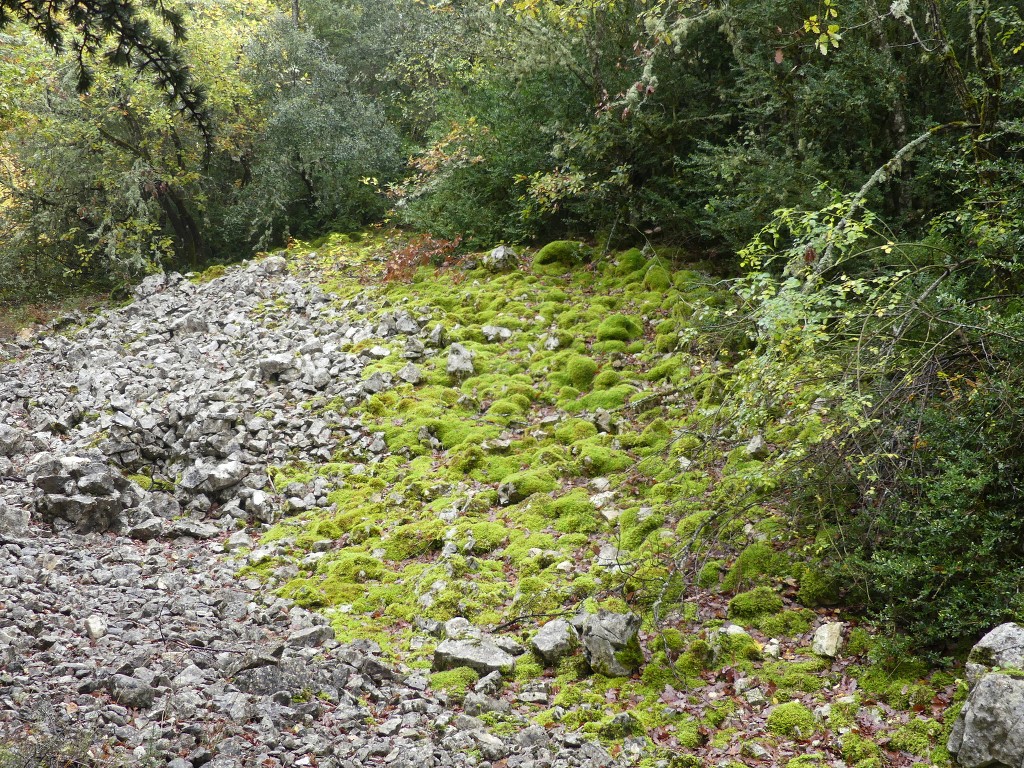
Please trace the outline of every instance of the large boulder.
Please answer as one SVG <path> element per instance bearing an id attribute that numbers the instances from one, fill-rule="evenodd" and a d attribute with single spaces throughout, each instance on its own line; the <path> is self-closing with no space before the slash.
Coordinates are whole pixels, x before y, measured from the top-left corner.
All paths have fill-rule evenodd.
<path id="1" fill-rule="evenodd" d="M 1009 622 L 989 632 L 972 650 L 968 660 L 967 671 L 970 688 L 969 696 L 952 729 L 947 746 L 956 763 L 964 768 L 1000 767 L 1015 768 L 1024 764 L 1024 680 L 1019 677 L 1024 661 L 1024 627 Z"/>

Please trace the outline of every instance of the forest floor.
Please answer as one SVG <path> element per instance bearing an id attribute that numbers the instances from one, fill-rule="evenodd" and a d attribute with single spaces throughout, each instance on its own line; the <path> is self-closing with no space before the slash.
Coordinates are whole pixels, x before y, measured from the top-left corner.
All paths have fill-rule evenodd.
<path id="1" fill-rule="evenodd" d="M 65 329 L 6 347 L 7 425 L 35 435 L 38 451 L 63 457 L 94 450 L 148 494 L 173 498 L 178 510 L 159 519 L 126 521 L 121 533 L 156 531 L 146 546 L 109 533 L 76 534 L 41 523 L 37 501 L 31 526 L 5 538 L 15 577 L 4 583 L 12 631 L 0 643 L 28 658 L 37 686 L 21 686 L 17 671 L 0 674 L 0 721 L 13 749 L 43 726 L 26 716 L 26 700 L 108 707 L 96 722 L 116 757 L 146 756 L 159 764 L 348 765 L 540 765 L 893 766 L 949 763 L 945 743 L 962 689 L 951 674 L 909 660 L 883 665 L 875 630 L 833 604 L 837 589 L 814 568 L 815 522 L 773 504 L 772 455 L 800 434 L 777 424 L 755 436 L 722 424 L 725 372 L 745 340 L 725 319 L 736 302 L 727 284 L 699 269 L 632 250 L 595 257 L 569 244 L 490 265 L 484 254 L 453 259 L 444 243 L 377 233 L 331 237 L 284 252 L 283 276 L 252 276 L 253 267 L 216 268 L 193 278 L 185 304 L 137 309 L 127 328 L 111 330 L 130 306 Z M 131 669 L 113 669 L 119 646 L 91 638 L 83 622 L 94 614 L 115 627 L 120 620 L 93 594 L 73 613 L 39 603 L 39 590 L 86 591 L 93 568 L 63 565 L 69 550 L 134 552 L 117 578 L 146 580 L 178 562 L 201 562 L 179 572 L 212 622 L 231 620 L 231 641 L 283 649 L 266 668 L 301 658 L 312 684 L 285 697 L 244 673 L 218 643 L 216 625 L 177 640 L 173 658 L 142 593 L 127 611 L 151 652 L 138 679 L 155 691 L 136 708 L 117 704 Z M 76 389 L 101 332 L 103 343 L 148 360 L 115 375 L 120 385 Z M 7 504 L 19 509 L 40 495 L 39 458 L 25 451 L 5 468 Z M 191 356 L 221 373 L 192 414 L 175 400 Z M 614 648 L 617 668 L 596 654 L 590 617 L 619 617 L 636 632 Z M 191 665 L 200 670 L 178 686 L 196 696 L 188 744 L 167 717 L 174 705 L 174 674 Z M 453 663 L 437 651 L 462 642 L 505 654 L 493 662 Z M 56 648 L 76 657 L 55 689 L 38 676 Z M 309 735 L 349 733 L 350 750 L 283 738 L 299 724 Z M 536 634 L 546 624 L 566 633 L 565 648 L 544 655 Z M 218 487 L 212 479 L 232 461 L 247 469 L 246 479 Z M 214 417 L 230 425 L 190 432 L 182 420 Z M 345 681 L 320 677 L 332 664 L 348 664 Z M 216 749 L 225 732 L 236 740 L 236 754 Z M 15 588 L 26 582 L 38 589 L 27 605 Z M 184 620 L 198 610 L 186 601 L 172 610 Z M 74 394 L 46 400 L 44 383 Z M 141 411 L 164 424 L 140 430 Z M 41 558 L 59 577 L 37 578 Z M 252 605 L 240 614 L 219 606 Z M 55 629 L 31 633 L 40 620 Z"/>

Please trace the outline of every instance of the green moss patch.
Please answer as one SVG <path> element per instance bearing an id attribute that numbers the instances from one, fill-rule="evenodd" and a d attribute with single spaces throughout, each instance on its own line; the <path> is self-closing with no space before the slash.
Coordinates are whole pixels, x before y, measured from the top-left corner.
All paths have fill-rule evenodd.
<path id="1" fill-rule="evenodd" d="M 794 701 L 775 706 L 770 713 L 766 722 L 766 728 L 772 734 L 785 738 L 806 740 L 815 732 L 817 724 L 813 712 L 801 703 Z"/>

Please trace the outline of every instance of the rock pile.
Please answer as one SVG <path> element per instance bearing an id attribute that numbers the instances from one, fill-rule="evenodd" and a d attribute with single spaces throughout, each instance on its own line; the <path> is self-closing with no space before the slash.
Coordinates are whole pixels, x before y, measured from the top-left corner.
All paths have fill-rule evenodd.
<path id="1" fill-rule="evenodd" d="M 223 552 L 252 548 L 255 540 L 239 526 L 269 522 L 280 514 L 329 504 L 321 481 L 274 486 L 269 469 L 285 461 L 324 461 L 339 452 L 366 462 L 385 455 L 387 447 L 344 409 L 391 385 L 390 376 L 363 377 L 364 366 L 392 352 L 380 346 L 359 352 L 368 339 L 397 339 L 409 364 L 397 377 L 408 382 L 420 376 L 416 362 L 446 346 L 443 327 L 400 308 L 371 323 L 368 300 L 334 301 L 301 275 L 289 274 L 284 258 L 272 257 L 201 285 L 174 275 L 147 277 L 128 307 L 103 313 L 75 333 L 22 344 L 16 360 L 0 370 L 0 745 L 13 744 L 30 765 L 60 749 L 90 750 L 92 762 L 194 768 L 313 766 L 471 766 L 503 759 L 510 768 L 612 765 L 609 755 L 577 734 L 525 727 L 513 736 L 494 736 L 481 721 L 431 694 L 421 673 L 386 665 L 374 643 L 338 644 L 326 620 L 265 592 L 256 580 L 239 580 Z M 448 639 L 490 654 L 481 668 L 508 671 L 521 649 L 465 635 L 453 624 Z M 501 704 L 481 687 L 480 712 Z M 302 405 L 329 401 L 334 405 L 321 416 Z"/>

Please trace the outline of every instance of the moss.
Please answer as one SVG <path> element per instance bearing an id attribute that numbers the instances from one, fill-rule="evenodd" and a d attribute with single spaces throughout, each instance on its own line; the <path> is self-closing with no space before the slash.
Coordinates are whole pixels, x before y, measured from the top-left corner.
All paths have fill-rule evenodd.
<path id="1" fill-rule="evenodd" d="M 442 520 L 431 520 L 397 526 L 381 544 L 386 558 L 393 561 L 402 561 L 417 557 L 431 550 L 438 550 L 443 544 L 446 527 Z"/>
<path id="2" fill-rule="evenodd" d="M 618 276 L 625 276 L 637 272 L 646 266 L 647 259 L 639 248 L 633 248 L 624 252 L 619 255 L 613 273 Z"/>
<path id="3" fill-rule="evenodd" d="M 635 318 L 620 314 L 610 316 L 601 322 L 597 330 L 597 341 L 631 341 L 640 337 L 643 332 L 643 327 Z"/>
<path id="4" fill-rule="evenodd" d="M 780 661 L 767 663 L 762 666 L 762 676 L 775 685 L 782 695 L 791 695 L 796 692 L 809 693 L 820 690 L 828 681 L 822 674 L 829 666 L 828 662 L 822 659 L 815 659 L 807 661 Z"/>
<path id="5" fill-rule="evenodd" d="M 126 479 L 139 485 L 143 490 L 148 491 L 152 490 L 154 482 L 152 478 L 144 475 L 127 475 Z"/>
<path id="6" fill-rule="evenodd" d="M 565 367 L 569 382 L 573 387 L 582 392 L 590 390 L 598 370 L 598 365 L 594 360 L 588 357 L 580 355 L 574 355 L 567 360 Z"/>
<path id="7" fill-rule="evenodd" d="M 810 607 L 833 605 L 839 600 L 839 586 L 835 577 L 827 572 L 823 564 L 816 562 L 802 566 L 799 578 L 800 587 L 796 598 L 804 605 Z"/>
<path id="8" fill-rule="evenodd" d="M 538 251 L 535 255 L 532 262 L 534 271 L 543 274 L 562 274 L 569 268 L 583 263 L 589 260 L 591 256 L 591 249 L 583 243 L 575 241 L 563 241 L 550 242 Z"/>
<path id="9" fill-rule="evenodd" d="M 653 265 L 647 269 L 644 277 L 643 284 L 648 290 L 665 292 L 670 289 L 672 285 L 671 277 L 669 273 L 665 268 L 658 265 Z"/>
<path id="10" fill-rule="evenodd" d="M 625 453 L 602 445 L 594 440 L 588 440 L 578 446 L 579 450 L 578 459 L 585 474 L 591 477 L 605 475 L 624 470 L 633 465 L 633 460 Z"/>
<path id="11" fill-rule="evenodd" d="M 214 264 L 209 267 L 191 279 L 193 283 L 199 284 L 206 283 L 222 277 L 226 274 L 227 269 L 226 265 L 220 264 Z"/>
<path id="12" fill-rule="evenodd" d="M 507 541 L 509 532 L 507 526 L 493 522 L 478 522 L 470 525 L 462 530 L 475 541 L 471 551 L 477 554 L 483 554 L 496 549 Z"/>
<path id="13" fill-rule="evenodd" d="M 793 611 L 785 611 L 772 615 L 761 615 L 754 621 L 754 625 L 767 636 L 780 638 L 802 635 L 808 632 L 816 618 L 816 614 L 808 610 L 797 610 Z"/>
<path id="14" fill-rule="evenodd" d="M 810 754 L 802 755 L 792 758 L 786 763 L 785 768 L 821 768 L 824 764 L 825 755 L 818 753 L 812 753 Z"/>
<path id="15" fill-rule="evenodd" d="M 772 578 L 784 575 L 789 567 L 789 560 L 783 553 L 777 552 L 765 542 L 754 542 L 742 551 L 730 569 L 723 583 L 723 588 L 729 590 L 766 583 Z"/>
<path id="16" fill-rule="evenodd" d="M 559 485 L 550 473 L 545 470 L 528 470 L 514 473 L 503 478 L 503 483 L 514 488 L 513 501 L 525 499 L 535 494 L 552 492 Z"/>
<path id="17" fill-rule="evenodd" d="M 591 422 L 582 419 L 570 418 L 558 426 L 555 431 L 555 438 L 564 444 L 572 444 L 590 437 L 595 437 L 598 433 L 597 427 Z"/>
<path id="18" fill-rule="evenodd" d="M 895 667 L 877 662 L 865 667 L 852 667 L 851 671 L 864 691 L 872 694 L 882 701 L 894 707 L 904 709 L 919 705 L 927 705 L 933 698 L 935 693 L 932 687 L 923 681 L 928 672 L 927 666 L 914 659 L 905 657 Z"/>
<path id="19" fill-rule="evenodd" d="M 386 569 L 381 561 L 367 554 L 353 551 L 346 550 L 329 560 L 325 559 L 320 561 L 317 568 L 318 573 L 327 573 L 328 579 L 351 583 L 363 583 L 367 581 L 379 579 L 384 575 Z"/>
<path id="20" fill-rule="evenodd" d="M 879 758 L 881 753 L 877 744 L 855 732 L 851 731 L 842 736 L 840 743 L 842 756 L 849 763 L 859 764 L 863 761 Z"/>
<path id="21" fill-rule="evenodd" d="M 634 387 L 627 385 L 621 385 L 605 390 L 594 391 L 573 402 L 564 402 L 560 397 L 560 404 L 569 411 L 576 412 L 583 410 L 616 410 L 622 407 L 634 392 Z"/>
<path id="22" fill-rule="evenodd" d="M 317 583 L 309 579 L 294 579 L 278 591 L 278 595 L 294 602 L 301 607 L 312 609 L 322 608 L 328 605 L 328 600 Z"/>
<path id="23" fill-rule="evenodd" d="M 816 728 L 816 722 L 813 712 L 801 703 L 795 701 L 774 706 L 767 719 L 766 726 L 767 730 L 777 736 L 786 738 L 807 739 L 813 734 Z"/>
<path id="24" fill-rule="evenodd" d="M 643 515 L 638 508 L 632 508 L 624 511 L 619 520 L 620 529 L 622 534 L 620 544 L 622 548 L 631 551 L 636 551 L 653 532 L 659 530 L 664 523 L 664 516 L 647 509 Z"/>
<path id="25" fill-rule="evenodd" d="M 521 418 L 527 414 L 531 405 L 528 400 L 523 404 L 524 398 L 513 396 L 513 397 L 500 399 L 491 404 L 486 413 L 487 417 L 491 420 L 502 424 L 506 424 L 510 421 Z"/>
<path id="26" fill-rule="evenodd" d="M 641 433 L 640 440 L 644 445 L 653 451 L 661 452 L 668 448 L 670 442 L 673 436 L 672 430 L 664 420 L 659 418 L 651 422 Z"/>
<path id="27" fill-rule="evenodd" d="M 747 592 L 741 593 L 732 598 L 729 603 L 729 616 L 738 619 L 755 619 L 766 614 L 775 614 L 781 612 L 784 606 L 781 598 L 771 587 L 758 587 Z"/>
<path id="28" fill-rule="evenodd" d="M 708 561 L 700 570 L 697 577 L 698 586 L 705 589 L 710 589 L 718 586 L 725 566 L 725 560 L 716 559 Z"/>
<path id="29" fill-rule="evenodd" d="M 457 703 L 461 702 L 474 684 L 479 680 L 480 676 L 476 671 L 467 667 L 458 667 L 451 670 L 434 673 L 430 675 L 430 687 L 436 691 L 443 691 Z"/>
<path id="30" fill-rule="evenodd" d="M 529 654 L 517 657 L 514 673 L 514 680 L 521 682 L 532 680 L 541 677 L 544 673 L 544 669 L 543 665 Z"/>
<path id="31" fill-rule="evenodd" d="M 601 372 L 593 381 L 593 385 L 595 389 L 604 390 L 609 389 L 619 384 L 623 379 L 622 374 L 617 371 L 609 369 Z"/>
<path id="32" fill-rule="evenodd" d="M 855 627 L 850 631 L 845 650 L 847 655 L 852 656 L 861 656 L 870 652 L 874 646 L 874 642 L 870 633 L 862 627 Z"/>

